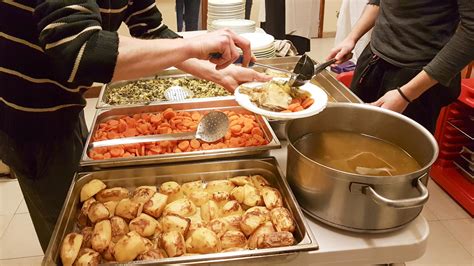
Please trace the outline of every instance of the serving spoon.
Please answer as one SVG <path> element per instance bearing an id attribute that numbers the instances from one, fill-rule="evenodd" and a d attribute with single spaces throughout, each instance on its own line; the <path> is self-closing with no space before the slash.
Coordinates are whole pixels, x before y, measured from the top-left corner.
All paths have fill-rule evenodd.
<path id="1" fill-rule="evenodd" d="M 224 137 L 227 132 L 229 123 L 227 115 L 222 112 L 216 111 L 211 111 L 203 116 L 199 123 L 196 131 L 178 133 L 166 134 L 147 135 L 134 137 L 130 137 L 106 140 L 93 142 L 90 144 L 90 148 L 107 147 L 111 146 L 131 144 L 163 141 L 176 140 L 199 139 L 205 142 L 214 142 Z"/>

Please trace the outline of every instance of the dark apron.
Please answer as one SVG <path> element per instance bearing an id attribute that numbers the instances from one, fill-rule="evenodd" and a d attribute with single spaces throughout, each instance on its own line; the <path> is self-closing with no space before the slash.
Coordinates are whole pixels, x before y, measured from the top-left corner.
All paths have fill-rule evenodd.
<path id="1" fill-rule="evenodd" d="M 365 49 L 358 60 L 351 85 L 351 89 L 360 99 L 366 103 L 370 103 L 375 101 L 381 97 L 387 92 L 402 86 L 406 84 L 420 72 L 423 68 L 404 68 L 395 66 L 387 62 L 372 52 L 369 44 Z M 418 122 L 432 133 L 434 133 L 438 116 L 442 107 L 447 105 L 456 100 L 460 93 L 460 73 L 452 81 L 449 87 L 444 86 L 438 83 L 429 89 L 419 97 L 411 102 L 403 113 L 403 114 Z"/>
<path id="2" fill-rule="evenodd" d="M 78 169 L 80 159 L 87 134 L 87 129 L 82 111 L 77 121 L 74 131 L 57 138 L 45 139 L 39 139 L 24 141 L 19 141 L 0 131 L 0 157 L 11 169 L 12 173 L 18 180 L 43 251 L 45 252 L 75 173 Z"/>

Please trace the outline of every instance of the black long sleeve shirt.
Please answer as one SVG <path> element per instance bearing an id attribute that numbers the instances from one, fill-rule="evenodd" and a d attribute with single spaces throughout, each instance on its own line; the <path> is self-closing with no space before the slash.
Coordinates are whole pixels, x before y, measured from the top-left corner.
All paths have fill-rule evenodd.
<path id="1" fill-rule="evenodd" d="M 374 53 L 390 63 L 402 67 L 422 68 L 433 78 L 443 85 L 448 86 L 453 78 L 468 64 L 474 59 L 474 0 L 369 0 L 369 4 L 380 5 L 379 14 L 371 38 L 371 47 Z"/>

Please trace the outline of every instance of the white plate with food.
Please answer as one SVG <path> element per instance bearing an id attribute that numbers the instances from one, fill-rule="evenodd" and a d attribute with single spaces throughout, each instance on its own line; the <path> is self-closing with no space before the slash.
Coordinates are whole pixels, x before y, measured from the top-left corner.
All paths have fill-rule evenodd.
<path id="1" fill-rule="evenodd" d="M 253 82 L 242 84 L 235 90 L 234 94 L 239 105 L 252 112 L 270 118 L 280 120 L 288 120 L 308 117 L 316 114 L 322 111 L 327 106 L 328 98 L 326 92 L 319 87 L 309 82 L 300 87 L 290 87 L 287 83 L 288 79 L 280 78 L 275 78 L 271 81 L 267 82 Z"/>

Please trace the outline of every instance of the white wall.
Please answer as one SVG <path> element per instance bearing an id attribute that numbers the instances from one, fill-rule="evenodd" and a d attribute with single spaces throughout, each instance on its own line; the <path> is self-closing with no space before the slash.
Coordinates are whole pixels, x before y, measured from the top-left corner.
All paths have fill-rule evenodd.
<path id="1" fill-rule="evenodd" d="M 326 0 L 325 3 L 325 15 L 324 19 L 323 32 L 326 33 L 332 33 L 336 32 L 337 16 L 337 12 L 339 11 L 342 1 L 343 0 Z"/>

